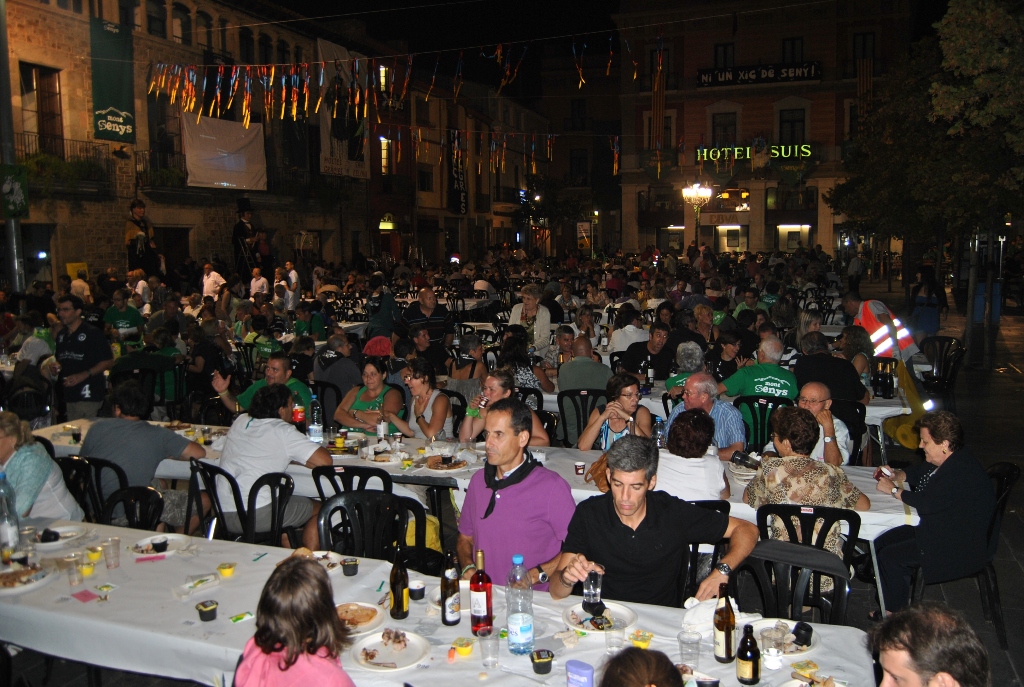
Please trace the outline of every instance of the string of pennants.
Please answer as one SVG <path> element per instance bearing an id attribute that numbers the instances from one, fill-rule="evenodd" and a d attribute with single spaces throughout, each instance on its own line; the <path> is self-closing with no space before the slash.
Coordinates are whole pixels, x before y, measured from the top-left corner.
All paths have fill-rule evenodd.
<path id="1" fill-rule="evenodd" d="M 158 63 L 151 68 L 148 92 L 179 104 L 183 113 L 217 118 L 232 108 L 236 99 L 240 102 L 242 124 L 248 129 L 254 110 L 254 99 L 262 104 L 263 119 L 306 119 L 325 110 L 328 116 L 361 125 L 365 145 L 372 134 L 385 133 L 395 144 L 396 161 L 402 161 L 402 128 L 406 129 L 414 157 L 431 154 L 431 141 L 423 136 L 425 127 L 382 122 L 380 98 L 385 97 L 384 108 L 396 108 L 406 101 L 413 65 L 413 54 L 391 58 L 358 57 L 344 61 L 254 65 L 217 65 Z M 451 152 L 461 162 L 465 142 L 478 135 L 479 150 L 487 150 L 490 170 L 504 172 L 510 141 L 522 138 L 523 167 L 536 175 L 538 145 L 545 161 L 552 161 L 557 134 L 454 131 L 446 137 L 446 128 L 441 126 L 438 156 L 443 159 L 446 138 Z M 527 45 L 514 57 L 513 48 L 499 43 L 492 54 L 481 52 L 482 57 L 495 60 L 501 72 L 497 93 L 516 80 L 527 51 Z M 583 60 L 587 45 L 584 41 L 578 50 L 575 39 L 571 47 L 580 90 L 585 84 Z M 457 103 L 464 81 L 462 73 L 463 55 L 460 51 L 451 85 L 452 100 Z M 659 72 L 652 84 L 652 97 L 663 109 L 664 87 L 660 77 L 662 43 L 659 37 L 658 58 Z M 396 75 L 401 57 L 405 57 L 405 74 L 399 90 L 398 79 L 391 78 L 383 89 L 379 83 L 381 66 Z M 607 136 L 612 155 L 613 175 L 620 174 L 620 135 Z M 652 132 L 659 179 L 661 171 L 663 143 L 659 132 Z M 622 41 L 633 68 L 633 80 L 639 79 L 639 64 L 627 39 Z M 429 101 L 438 80 L 439 55 L 424 100 Z M 614 53 L 610 35 L 605 75 L 610 75 Z M 680 138 L 673 152 L 682 155 L 686 150 Z M 698 153 L 698 162 L 703 172 L 703 161 Z M 704 150 L 703 139 L 696 151 Z M 723 162 L 731 167 L 733 160 Z"/>

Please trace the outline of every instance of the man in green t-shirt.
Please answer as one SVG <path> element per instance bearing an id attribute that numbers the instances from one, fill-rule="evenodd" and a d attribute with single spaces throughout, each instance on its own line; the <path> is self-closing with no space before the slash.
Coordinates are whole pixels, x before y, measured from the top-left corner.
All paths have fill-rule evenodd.
<path id="1" fill-rule="evenodd" d="M 777 337 L 769 336 L 761 340 L 758 350 L 758 363 L 742 368 L 718 385 L 719 392 L 731 396 L 743 396 L 754 395 L 784 397 L 790 399 L 797 398 L 798 386 L 795 376 L 789 371 L 779 366 L 784 346 Z"/>
<path id="2" fill-rule="evenodd" d="M 304 336 L 308 336 L 315 341 L 325 341 L 327 336 L 326 326 L 320 316 L 313 313 L 308 303 L 301 302 L 296 306 L 295 337 Z"/>
<path id="3" fill-rule="evenodd" d="M 141 347 L 142 334 L 145 328 L 146 321 L 139 312 L 129 301 L 130 293 L 125 289 L 118 289 L 112 297 L 113 305 L 104 313 L 103 321 L 118 331 L 121 341 L 134 347 Z"/>
<path id="4" fill-rule="evenodd" d="M 267 364 L 265 378 L 254 383 L 236 398 L 229 390 L 231 376 L 223 377 L 215 370 L 212 380 L 212 385 L 226 407 L 233 412 L 241 412 L 247 410 L 256 392 L 271 384 L 284 384 L 292 391 L 293 401 L 300 403 L 308 409 L 312 397 L 309 388 L 299 380 L 292 378 L 292 370 L 290 360 L 286 354 L 280 351 L 276 351 L 270 355 Z"/>

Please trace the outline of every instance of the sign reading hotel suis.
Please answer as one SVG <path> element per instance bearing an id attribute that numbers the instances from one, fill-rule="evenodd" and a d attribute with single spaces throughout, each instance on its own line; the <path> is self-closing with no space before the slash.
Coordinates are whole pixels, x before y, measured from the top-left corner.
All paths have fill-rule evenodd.
<path id="1" fill-rule="evenodd" d="M 805 62 L 794 64 L 774 64 L 736 67 L 721 69 L 698 69 L 697 88 L 712 87 L 810 81 L 821 80 L 822 71 L 820 62 Z"/>
<path id="2" fill-rule="evenodd" d="M 812 154 L 811 144 L 804 144 L 782 145 L 774 144 L 765 147 L 759 151 L 750 146 L 742 147 L 718 147 L 710 148 L 698 147 L 695 151 L 695 163 L 735 160 L 750 160 L 762 156 L 769 157 L 773 160 L 785 159 L 796 160 L 810 158 Z"/>

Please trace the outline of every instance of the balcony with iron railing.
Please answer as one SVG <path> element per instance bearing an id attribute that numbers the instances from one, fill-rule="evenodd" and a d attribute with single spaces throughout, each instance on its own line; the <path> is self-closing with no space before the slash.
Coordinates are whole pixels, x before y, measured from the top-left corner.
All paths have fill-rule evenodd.
<path id="1" fill-rule="evenodd" d="M 89 141 L 68 140 L 60 136 L 48 136 L 31 133 L 17 133 L 15 137 L 15 159 L 28 169 L 29 190 L 39 197 L 75 196 L 96 197 L 105 197 L 113 194 L 114 165 L 108 144 Z"/>
<path id="2" fill-rule="evenodd" d="M 187 187 L 187 174 L 184 154 L 178 153 L 170 153 L 157 150 L 141 150 L 135 152 L 135 161 L 137 182 L 140 187 L 146 189 L 183 189 Z"/>

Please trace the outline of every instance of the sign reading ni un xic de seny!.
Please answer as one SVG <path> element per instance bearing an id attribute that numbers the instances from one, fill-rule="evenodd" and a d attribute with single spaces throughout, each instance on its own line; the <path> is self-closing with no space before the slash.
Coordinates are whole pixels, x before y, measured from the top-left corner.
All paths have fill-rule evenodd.
<path id="1" fill-rule="evenodd" d="M 816 81 L 822 78 L 821 62 L 805 62 L 794 64 L 774 64 L 698 70 L 697 87 L 711 87 L 811 81 Z"/>

